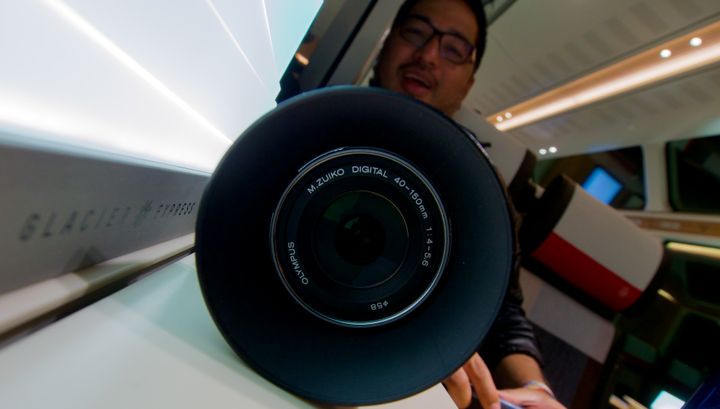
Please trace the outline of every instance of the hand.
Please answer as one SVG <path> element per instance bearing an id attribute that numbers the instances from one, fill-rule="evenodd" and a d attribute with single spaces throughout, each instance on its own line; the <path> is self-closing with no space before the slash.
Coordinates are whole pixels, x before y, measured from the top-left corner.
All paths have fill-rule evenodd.
<path id="1" fill-rule="evenodd" d="M 510 403 L 529 409 L 566 409 L 562 404 L 542 390 L 529 388 L 518 388 L 514 389 L 499 390 L 499 396 Z"/>
<path id="2" fill-rule="evenodd" d="M 464 365 L 449 377 L 443 381 L 448 393 L 458 408 L 466 408 L 470 405 L 472 397 L 472 390 L 474 389 L 478 400 L 485 409 L 500 409 L 499 396 L 490 372 L 487 366 L 476 352 Z"/>

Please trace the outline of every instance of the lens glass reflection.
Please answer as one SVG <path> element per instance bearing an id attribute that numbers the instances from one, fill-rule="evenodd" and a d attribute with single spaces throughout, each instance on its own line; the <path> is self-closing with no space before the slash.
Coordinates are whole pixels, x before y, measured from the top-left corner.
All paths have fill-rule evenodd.
<path id="1" fill-rule="evenodd" d="M 385 248 L 386 242 L 386 237 L 385 230 L 381 223 L 375 218 L 366 214 L 352 214 L 344 220 L 338 224 L 335 233 L 335 249 L 344 261 L 357 266 L 367 266 L 376 260 L 382 253 Z"/>
<path id="2" fill-rule="evenodd" d="M 398 208 L 386 198 L 379 194 L 367 191 L 353 191 L 342 194 L 332 201 L 322 214 L 315 230 L 314 252 L 325 274 L 333 280 L 341 284 L 356 288 L 365 288 L 381 284 L 393 276 L 405 259 L 408 245 L 408 231 L 405 221 Z"/>

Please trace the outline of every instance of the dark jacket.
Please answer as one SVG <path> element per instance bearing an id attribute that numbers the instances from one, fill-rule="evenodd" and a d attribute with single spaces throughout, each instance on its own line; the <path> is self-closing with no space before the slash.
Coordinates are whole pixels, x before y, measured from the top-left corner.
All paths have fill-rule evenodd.
<path id="1" fill-rule="evenodd" d="M 535 335 L 534 328 L 527 318 L 522 307 L 523 295 L 519 283 L 519 273 L 521 256 L 519 234 L 522 217 L 513 204 L 514 199 L 521 201 L 523 197 L 513 197 L 512 193 L 517 193 L 521 196 L 527 193 L 523 191 L 511 192 L 506 189 L 507 198 L 515 229 L 515 257 L 514 266 L 509 279 L 508 288 L 504 300 L 497 317 L 490 330 L 483 341 L 479 349 L 479 353 L 487 365 L 489 369 L 494 370 L 502 358 L 508 355 L 518 353 L 527 355 L 535 359 L 542 368 L 543 365 L 542 356 Z M 470 135 L 477 140 L 477 136 L 470 130 L 461 126 Z M 498 172 L 498 178 L 502 179 Z M 485 145 L 480 141 L 481 145 Z"/>
<path id="2" fill-rule="evenodd" d="M 479 350 L 480 355 L 491 370 L 497 366 L 501 359 L 510 354 L 519 353 L 534 357 L 542 367 L 542 357 L 537 344 L 533 327 L 528 320 L 522 307 L 523 296 L 519 284 L 519 268 L 516 267 L 511 275 L 507 293 L 497 317 Z"/>

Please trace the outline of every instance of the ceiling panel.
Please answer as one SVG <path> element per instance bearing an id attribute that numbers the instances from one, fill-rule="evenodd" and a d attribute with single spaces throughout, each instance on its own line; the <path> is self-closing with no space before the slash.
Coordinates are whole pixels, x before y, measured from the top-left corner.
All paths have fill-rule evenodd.
<path id="1" fill-rule="evenodd" d="M 720 1 L 716 0 L 545 0 L 541 1 L 518 1 L 495 22 L 491 25 L 486 55 L 476 77 L 476 83 L 470 94 L 480 112 L 495 112 L 622 58 L 715 19 L 720 13 Z"/>
<path id="2" fill-rule="evenodd" d="M 487 115 L 501 110 L 646 49 L 720 19 L 720 0 L 544 0 L 540 1 L 518 1 L 491 25 L 487 50 L 467 102 L 473 109 Z M 720 86 L 720 68 L 711 68 L 694 75 L 688 76 L 628 95 L 619 97 L 509 132 L 534 149 L 556 145 L 561 149 L 560 155 L 638 144 L 648 140 L 673 139 L 720 131 L 716 125 L 720 104 L 717 96 Z"/>
<path id="3" fill-rule="evenodd" d="M 667 82 L 655 87 L 609 100 L 575 111 L 508 132 L 534 150 L 554 145 L 560 149 L 557 156 L 562 156 L 591 151 L 597 151 L 641 144 L 647 142 L 720 134 L 720 65 L 693 75 Z"/>

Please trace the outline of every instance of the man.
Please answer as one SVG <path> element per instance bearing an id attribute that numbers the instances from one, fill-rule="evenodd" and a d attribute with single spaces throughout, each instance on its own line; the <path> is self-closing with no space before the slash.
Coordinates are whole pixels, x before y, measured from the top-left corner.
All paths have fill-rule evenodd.
<path id="1" fill-rule="evenodd" d="M 391 32 L 384 45 L 377 62 L 371 84 L 412 96 L 432 106 L 450 116 L 457 111 L 474 82 L 474 75 L 484 51 L 486 35 L 485 15 L 480 0 L 406 0 L 395 19 Z M 472 390 L 484 408 L 499 408 L 499 397 L 523 407 L 542 408 L 563 408 L 546 385 L 539 364 L 540 358 L 532 329 L 521 308 L 522 296 L 518 284 L 517 272 L 515 270 L 508 293 L 498 318 L 479 351 L 489 364 L 501 390 L 497 390 L 489 369 L 479 354 L 475 353 L 465 365 L 443 382 L 457 407 L 464 408 L 471 404 Z"/>

